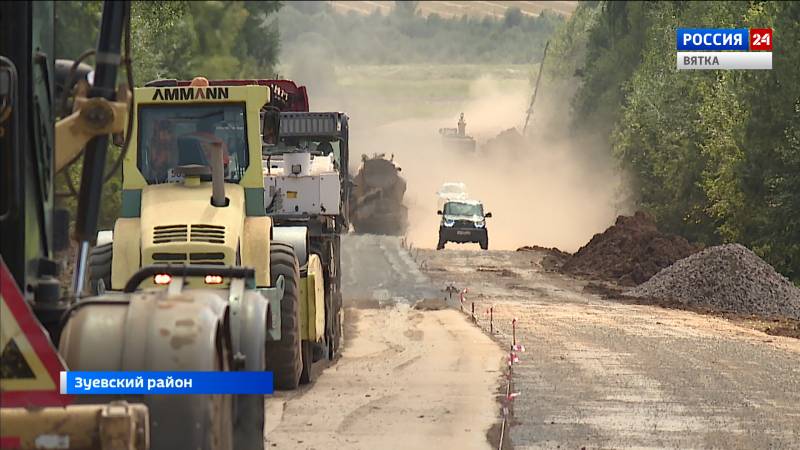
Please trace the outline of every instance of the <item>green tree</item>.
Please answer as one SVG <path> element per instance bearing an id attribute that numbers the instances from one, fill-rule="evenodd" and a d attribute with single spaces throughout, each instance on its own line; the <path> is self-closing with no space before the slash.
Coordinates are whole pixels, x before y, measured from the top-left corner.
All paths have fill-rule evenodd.
<path id="1" fill-rule="evenodd" d="M 306 52 L 311 46 L 327 60 L 343 64 L 474 63 L 530 63 L 539 61 L 546 40 L 564 20 L 563 16 L 545 12 L 536 18 L 520 14 L 518 26 L 507 28 L 503 18 L 485 17 L 480 19 L 463 16 L 459 18 L 446 18 L 433 14 L 426 17 L 416 13 L 416 6 L 411 2 L 397 2 L 395 7 L 385 16 L 378 8 L 368 15 L 352 13 L 342 14 L 327 6 L 309 7 L 305 4 L 290 3 L 278 13 L 281 31 L 281 45 L 286 49 L 287 55 Z"/>
<path id="2" fill-rule="evenodd" d="M 584 127 L 588 125 L 595 126 L 604 132 L 610 131 L 619 117 L 620 107 L 625 96 L 624 90 L 627 82 L 641 61 L 645 35 L 650 25 L 646 11 L 656 9 L 658 5 L 641 2 L 619 2 L 610 1 L 601 3 L 600 12 L 587 35 L 585 64 L 580 72 L 583 79 L 580 87 L 573 100 L 575 115 L 574 119 Z"/>
<path id="3" fill-rule="evenodd" d="M 796 2 L 610 2 L 582 3 L 553 40 L 545 78 L 548 87 L 563 93 L 574 69 L 581 81 L 572 101 L 573 134 L 592 132 L 602 137 L 611 129 L 610 147 L 630 179 L 638 206 L 652 213 L 663 228 L 710 245 L 736 241 L 748 246 L 786 275 L 800 282 L 800 78 L 796 75 L 800 62 L 800 35 L 800 4 Z M 676 25 L 685 27 L 708 28 L 773 28 L 775 38 L 773 71 L 677 71 L 674 63 Z"/>
<path id="4" fill-rule="evenodd" d="M 210 78 L 269 77 L 273 72 L 279 50 L 277 23 L 270 18 L 282 5 L 277 1 L 227 3 L 210 1 L 194 2 L 179 1 L 161 2 L 133 1 L 131 15 L 131 35 L 134 82 L 138 86 L 157 78 L 191 78 L 200 74 Z M 75 59 L 86 50 L 94 47 L 98 36 L 102 4 L 98 1 L 56 2 L 56 58 Z M 111 228 L 118 214 L 121 200 L 121 176 L 118 169 L 104 186 L 100 227 Z M 60 205 L 75 210 L 78 200 L 70 193 L 79 185 L 81 159 L 56 180 Z M 106 171 L 111 172 L 121 149 L 111 146 Z"/>
<path id="5" fill-rule="evenodd" d="M 54 3 L 55 17 L 55 58 L 75 59 L 86 50 L 94 48 L 97 40 L 102 9 L 102 1 L 66 1 Z"/>

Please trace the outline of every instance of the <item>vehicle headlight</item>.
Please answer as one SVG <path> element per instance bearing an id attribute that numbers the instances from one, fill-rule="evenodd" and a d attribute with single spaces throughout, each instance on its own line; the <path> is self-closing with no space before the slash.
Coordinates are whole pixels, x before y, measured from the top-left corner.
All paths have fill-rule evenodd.
<path id="1" fill-rule="evenodd" d="M 453 227 L 455 223 L 455 221 L 453 220 L 446 220 L 446 218 L 443 222 L 443 226 L 448 227 Z"/>
<path id="2" fill-rule="evenodd" d="M 475 222 L 475 227 L 478 228 L 484 228 L 485 226 L 485 220 L 483 220 Z"/>

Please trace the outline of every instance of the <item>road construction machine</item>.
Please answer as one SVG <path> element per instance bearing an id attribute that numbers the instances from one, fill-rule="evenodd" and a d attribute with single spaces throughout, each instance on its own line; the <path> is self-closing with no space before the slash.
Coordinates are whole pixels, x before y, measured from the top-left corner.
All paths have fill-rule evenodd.
<path id="1" fill-rule="evenodd" d="M 301 269 L 301 329 L 303 366 L 301 382 L 306 383 L 314 380 L 316 363 L 334 359 L 340 346 L 343 321 L 340 261 L 340 236 L 349 229 L 347 202 L 349 191 L 348 163 L 349 159 L 349 126 L 347 114 L 339 112 L 317 112 L 289 110 L 281 111 L 280 140 L 276 145 L 265 144 L 263 150 L 263 164 L 265 175 L 265 202 L 267 214 L 275 221 L 273 240 L 291 245 L 298 256 Z"/>
<path id="2" fill-rule="evenodd" d="M 464 113 L 461 113 L 457 127 L 458 128 L 440 128 L 439 130 L 442 140 L 442 145 L 444 149 L 449 150 L 462 151 L 472 153 L 476 151 L 476 142 L 474 138 L 466 134 L 466 123 L 464 117 Z"/>
<path id="3" fill-rule="evenodd" d="M 262 145 L 276 145 L 280 138 L 280 109 L 308 108 L 304 89 L 287 80 L 209 80 L 198 77 L 192 80 L 156 80 L 134 90 L 136 114 L 128 152 L 123 163 L 122 213 L 113 230 L 99 233 L 97 246 L 92 250 L 89 281 L 90 289 L 97 291 L 121 289 L 128 278 L 142 266 L 151 265 L 168 267 L 174 264 L 249 267 L 255 272 L 255 282 L 244 290 L 260 292 L 269 303 L 242 309 L 231 317 L 231 328 L 243 330 L 234 344 L 234 355 L 247 361 L 247 370 L 269 370 L 274 373 L 275 387 L 279 389 L 295 389 L 304 377 L 302 341 L 307 311 L 315 311 L 315 305 L 307 306 L 305 277 L 301 276 L 301 266 L 307 261 L 306 250 L 279 239 L 283 236 L 267 214 Z M 202 278 L 191 280 L 192 285 L 225 289 L 234 287 L 233 279 Z M 172 289 L 172 281 L 167 277 L 149 280 L 148 285 Z M 281 296 L 275 297 L 271 289 L 281 277 L 285 280 Z M 244 330 L 260 330 L 262 335 L 244 335 Z"/>
<path id="4" fill-rule="evenodd" d="M 108 397 L 60 395 L 60 370 L 103 371 L 201 371 L 264 370 L 263 345 L 267 331 L 281 324 L 269 309 L 270 300 L 283 297 L 283 276 L 275 280 L 269 289 L 253 289 L 261 276 L 255 269 L 204 264 L 194 265 L 143 266 L 116 279 L 122 291 L 87 297 L 83 291 L 89 247 L 95 236 L 110 133 L 123 133 L 128 142 L 121 152 L 135 144 L 126 86 L 116 90 L 117 66 L 124 60 L 130 84 L 130 2 L 105 2 L 92 85 L 78 63 L 53 64 L 52 2 L 7 2 L 0 5 L 0 138 L 3 147 L 0 227 L 3 238 L 0 272 L 2 279 L 2 323 L 0 329 L 0 448 L 129 449 L 214 449 L 263 448 L 263 396 L 227 395 L 185 395 L 120 397 L 107 404 Z M 85 145 L 75 233 L 78 246 L 73 287 L 65 295 L 56 277 L 58 264 L 52 259 L 58 236 L 67 236 L 67 215 L 53 212 L 53 175 L 78 156 Z M 79 79 L 71 112 L 53 127 L 55 97 L 61 98 L 54 80 L 65 80 L 63 89 L 72 94 L 72 80 Z M 171 279 L 170 290 L 140 289 L 156 279 Z M 123 60 L 120 49 L 124 33 L 127 53 Z M 225 283 L 225 289 L 210 289 L 215 282 Z M 256 317 L 252 320 L 231 320 L 235 317 Z M 268 116 L 277 125 L 278 115 Z M 194 166 L 186 172 L 203 171 Z"/>
<path id="5" fill-rule="evenodd" d="M 88 449 L 115 448 L 148 449 L 150 438 L 148 408 L 145 404 L 120 401 L 76 404 L 74 397 L 59 394 L 59 372 L 67 368 L 50 338 L 58 339 L 60 316 L 75 300 L 63 295 L 58 276 L 59 265 L 53 258 L 53 252 L 66 246 L 68 220 L 63 211 L 54 212 L 54 172 L 62 166 L 54 151 L 54 136 L 79 148 L 91 140 L 87 161 L 94 160 L 109 131 L 98 119 L 102 112 L 122 113 L 119 124 L 124 122 L 126 103 L 112 102 L 116 74 L 121 40 L 128 18 L 128 2 L 108 3 L 104 6 L 98 52 L 104 52 L 111 59 L 97 66 L 97 90 L 91 93 L 91 103 L 78 106 L 84 117 L 69 129 L 64 128 L 65 122 L 55 132 L 53 120 L 57 97 L 62 93 L 55 81 L 70 64 L 55 64 L 53 30 L 54 2 L 5 2 L 0 5 L 0 181 L 0 233 L 3 237 L 0 243 L 0 448 L 29 449 L 39 448 Z"/>
<path id="6" fill-rule="evenodd" d="M 350 217 L 355 233 L 401 235 L 406 231 L 408 223 L 408 211 L 403 202 L 407 182 L 399 175 L 401 168 L 394 163 L 393 156 L 387 160 L 384 154 L 376 154 L 371 157 L 362 154 L 362 163 L 357 174 L 352 180 L 352 187 L 349 201 Z"/>

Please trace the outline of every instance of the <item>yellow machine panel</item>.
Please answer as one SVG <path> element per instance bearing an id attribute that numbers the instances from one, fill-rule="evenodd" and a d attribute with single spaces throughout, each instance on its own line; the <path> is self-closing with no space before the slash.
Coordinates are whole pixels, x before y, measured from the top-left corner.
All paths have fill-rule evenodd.
<path id="1" fill-rule="evenodd" d="M 259 287 L 265 287 L 270 285 L 270 262 L 268 257 L 270 250 L 270 232 L 272 225 L 272 219 L 266 216 L 262 217 L 247 217 L 244 221 L 244 228 L 242 236 L 243 241 L 249 244 L 241 247 L 241 262 L 243 266 L 254 268 L 256 273 L 256 285 Z"/>
<path id="2" fill-rule="evenodd" d="M 173 263 L 225 265 L 236 265 L 238 242 L 244 228 L 244 193 L 240 186 L 233 184 L 226 184 L 225 194 L 229 201 L 228 206 L 222 208 L 211 205 L 211 183 L 202 183 L 192 187 L 187 184 L 175 183 L 152 185 L 144 191 L 142 198 L 141 238 L 142 252 L 142 265 Z"/>
<path id="3" fill-rule="evenodd" d="M 324 282 L 324 274 L 319 256 L 315 254 L 309 255 L 307 276 L 302 278 L 300 283 L 301 297 L 307 300 L 300 303 L 301 318 L 303 318 L 301 326 L 301 336 L 303 340 L 317 342 L 323 338 L 325 329 Z"/>

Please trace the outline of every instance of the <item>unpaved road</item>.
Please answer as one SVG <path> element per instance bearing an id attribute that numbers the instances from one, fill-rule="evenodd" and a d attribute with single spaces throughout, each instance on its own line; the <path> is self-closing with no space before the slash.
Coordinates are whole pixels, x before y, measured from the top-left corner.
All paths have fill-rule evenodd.
<path id="1" fill-rule="evenodd" d="M 487 307 L 494 304 L 495 325 L 503 332 L 502 341 L 510 335 L 511 318 L 518 318 L 517 337 L 527 347 L 514 371 L 514 389 L 522 394 L 514 400 L 511 438 L 514 449 L 555 448 L 800 448 L 800 340 L 772 336 L 738 326 L 725 320 L 684 311 L 607 301 L 583 292 L 584 282 L 545 272 L 539 264 L 542 254 L 535 252 L 478 251 L 448 249 L 440 252 L 423 250 L 417 255 L 421 265 L 439 287 L 453 281 L 459 288 L 468 287 L 467 304 L 474 301 L 481 320 Z"/>
<path id="2" fill-rule="evenodd" d="M 416 310 L 412 306 L 417 300 L 442 296 L 404 251 L 397 238 L 370 236 L 347 236 L 343 241 L 343 285 L 346 309 L 345 349 L 338 362 L 324 371 L 312 387 L 286 393 L 279 393 L 267 400 L 267 445 L 281 449 L 490 449 L 486 436 L 489 428 L 497 423 L 498 411 L 494 393 L 500 382 L 502 353 L 497 344 L 454 310 Z"/>

